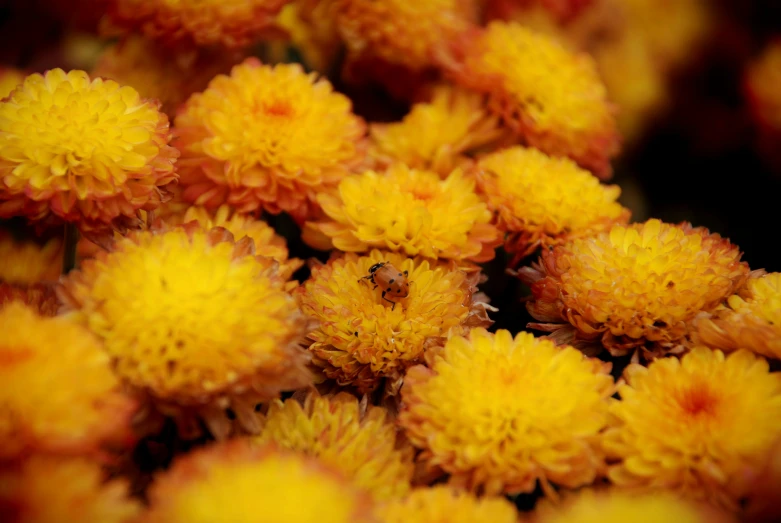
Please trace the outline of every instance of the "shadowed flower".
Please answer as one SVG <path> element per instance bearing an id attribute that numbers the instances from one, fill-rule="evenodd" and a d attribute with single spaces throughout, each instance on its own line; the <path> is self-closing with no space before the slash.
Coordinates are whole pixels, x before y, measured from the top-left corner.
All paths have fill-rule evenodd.
<path id="1" fill-rule="evenodd" d="M 56 284 L 51 282 L 23 285 L 0 282 L 0 308 L 11 301 L 21 302 L 42 316 L 51 317 L 58 314 L 61 304 L 57 296 L 55 288 Z"/>
<path id="2" fill-rule="evenodd" d="M 383 523 L 517 523 L 518 515 L 514 506 L 506 499 L 499 497 L 489 497 L 477 498 L 473 494 L 444 486 L 435 486 L 428 488 L 420 488 L 413 490 L 410 495 L 389 502 L 377 509 Z"/>
<path id="3" fill-rule="evenodd" d="M 550 323 L 530 324 L 532 328 L 553 332 L 556 341 L 576 344 L 584 348 L 590 345 L 603 346 L 616 357 L 640 349 L 646 359 L 683 351 L 690 344 L 691 322 L 699 312 L 711 310 L 743 284 L 749 273 L 748 264 L 740 261 L 741 253 L 735 245 L 703 228 L 692 228 L 690 224 L 672 225 L 653 219 L 641 224 L 619 225 L 594 237 L 577 239 L 543 252 L 539 263 L 519 270 L 520 278 L 531 286 L 533 300 L 526 307 L 536 320 Z"/>
<path id="4" fill-rule="evenodd" d="M 234 67 L 230 76 L 216 76 L 203 93 L 192 95 L 176 118 L 177 136 L 175 143 L 182 153 L 181 178 L 185 200 L 212 208 L 226 202 L 241 213 L 262 209 L 275 214 L 284 211 L 301 221 L 312 213 L 316 194 L 335 185 L 363 160 L 365 123 L 351 112 L 351 103 L 348 98 L 334 91 L 328 81 L 306 73 L 299 64 L 263 65 L 254 58 Z"/>
<path id="5" fill-rule="evenodd" d="M 45 244 L 40 244 L 33 241 L 17 241 L 10 232 L 0 229 L 0 282 L 21 285 L 30 285 L 46 281 L 51 283 L 59 278 L 62 264 L 62 243 L 59 238 L 50 239 Z"/>
<path id="6" fill-rule="evenodd" d="M 154 103 L 142 100 L 134 89 L 100 79 L 91 80 L 85 72 L 54 69 L 44 75 L 32 74 L 0 106 L 0 128 L 4 129 L 0 143 L 0 218 L 25 216 L 33 220 L 41 220 L 53 215 L 68 221 L 77 222 L 82 230 L 136 224 L 140 210 L 152 210 L 160 204 L 164 195 L 164 186 L 175 179 L 174 164 L 178 152 L 168 145 L 170 135 L 167 117 L 159 111 Z"/>
<path id="7" fill-rule="evenodd" d="M 781 38 L 770 44 L 754 62 L 749 65 L 746 71 L 744 83 L 748 96 L 749 106 L 755 119 L 763 126 L 778 133 L 781 132 L 781 87 Z"/>
<path id="8" fill-rule="evenodd" d="M 592 483 L 604 464 L 597 436 L 607 423 L 607 400 L 614 390 L 609 363 L 587 358 L 572 347 L 559 348 L 548 340 L 534 338 L 530 333 L 521 332 L 513 339 L 508 331 L 500 330 L 494 335 L 480 328 L 471 330 L 469 338 L 451 337 L 442 351 L 427 353 L 428 366 L 415 366 L 408 371 L 402 390 L 403 409 L 398 420 L 411 442 L 423 451 L 417 458 L 431 471 L 438 469 L 450 475 L 450 483 L 458 487 L 487 494 L 533 492 L 538 481 L 546 493 L 552 494 L 551 483 L 573 488 Z"/>
<path id="9" fill-rule="evenodd" d="M 302 56 L 303 62 L 313 70 L 325 74 L 332 70 L 337 61 L 339 53 L 342 47 L 342 41 L 336 26 L 336 15 L 339 0 L 292 0 L 281 10 L 277 18 L 277 24 L 287 32 L 291 43 Z"/>
<path id="10" fill-rule="evenodd" d="M 13 90 L 23 82 L 26 76 L 22 71 L 11 68 L 0 67 L 0 100 L 1 100 L 9 96 Z"/>
<path id="11" fill-rule="evenodd" d="M 608 478 L 618 486 L 644 490 L 666 489 L 696 500 L 702 500 L 730 510 L 736 510 L 741 499 L 749 493 L 751 485 L 746 479 L 751 471 L 759 471 L 765 462 L 773 445 L 781 434 L 781 374 L 769 372 L 767 362 L 746 351 L 739 351 L 726 356 L 720 351 L 697 347 L 681 359 L 665 358 L 654 361 L 647 368 L 634 363 L 625 370 L 626 383 L 618 388 L 622 400 L 613 402 L 611 428 L 604 434 L 604 447 L 610 458 L 618 462 L 609 467 Z"/>
<path id="12" fill-rule="evenodd" d="M 553 19 L 557 22 L 563 24 L 570 21 L 575 18 L 590 7 L 596 0 L 488 0 L 488 2 L 491 18 L 507 19 L 512 17 L 516 10 L 542 9 Z"/>

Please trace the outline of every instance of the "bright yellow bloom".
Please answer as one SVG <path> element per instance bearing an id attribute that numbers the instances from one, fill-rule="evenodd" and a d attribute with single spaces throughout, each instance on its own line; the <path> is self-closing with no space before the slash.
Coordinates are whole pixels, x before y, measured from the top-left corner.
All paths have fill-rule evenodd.
<path id="1" fill-rule="evenodd" d="M 368 171 L 361 175 L 348 177 L 340 183 L 336 194 L 321 193 L 317 199 L 331 221 L 309 222 L 307 226 L 326 235 L 336 249 L 348 252 L 366 252 L 373 248 L 385 249 L 433 259 L 470 260 L 480 262 L 493 259 L 495 246 L 499 243 L 497 230 L 490 224 L 491 213 L 475 192 L 475 181 L 457 169 L 443 180 L 434 172 L 411 169 L 402 164 L 394 164 L 385 174 Z"/>
<path id="2" fill-rule="evenodd" d="M 610 467 L 608 476 L 615 485 L 640 489 L 669 489 L 681 495 L 736 511 L 740 499 L 749 494 L 750 484 L 745 478 L 763 466 L 773 445 L 781 435 L 781 374 L 769 372 L 768 362 L 746 351 L 739 351 L 726 356 L 720 351 L 697 347 L 681 359 L 664 358 L 653 361 L 648 368 L 636 364 L 630 365 L 625 372 L 626 384 L 619 388 L 621 399 L 612 405 L 613 425 L 604 435 L 604 446 L 610 457 L 618 462 Z"/>
<path id="3" fill-rule="evenodd" d="M 255 59 L 249 59 L 234 68 L 230 76 L 217 76 L 203 93 L 193 95 L 176 118 L 178 137 L 175 143 L 182 153 L 181 178 L 185 199 L 211 208 L 227 203 L 243 213 L 262 208 L 272 213 L 287 212 L 301 221 L 312 212 L 315 194 L 335 185 L 363 160 L 365 123 L 351 112 L 351 101 L 345 96 L 334 92 L 329 82 L 313 74 L 306 74 L 299 64 L 262 65 Z"/>
<path id="4" fill-rule="evenodd" d="M 243 429 L 256 433 L 259 428 L 254 405 L 277 397 L 280 391 L 297 389 L 310 383 L 311 377 L 305 367 L 309 355 L 297 345 L 303 336 L 306 323 L 294 300 L 285 290 L 286 280 L 278 273 L 277 264 L 268 258 L 254 256 L 251 239 L 234 242 L 231 234 L 222 228 L 207 231 L 193 223 L 184 227 L 158 233 L 143 231 L 118 240 L 112 252 L 102 252 L 68 276 L 63 294 L 69 307 L 79 310 L 77 316 L 105 341 L 105 349 L 114 361 L 117 375 L 132 388 L 149 396 L 161 412 L 173 415 L 183 425 L 195 416 L 202 417 L 216 438 L 224 436 L 232 429 L 224 409 L 231 407 Z"/>
<path id="5" fill-rule="evenodd" d="M 397 437 L 397 430 L 393 419 L 385 408 L 360 403 L 356 397 L 343 392 L 331 397 L 322 397 L 316 394 L 309 394 L 302 404 L 293 398 L 283 401 L 277 400 L 270 405 L 261 434 L 255 440 L 259 442 L 273 442 L 284 448 L 315 457 L 324 463 L 342 472 L 345 477 L 351 478 L 355 485 L 369 492 L 379 501 L 401 497 L 409 491 L 413 470 L 413 450 L 411 446 Z"/>
<path id="6" fill-rule="evenodd" d="M 608 186 L 600 184 L 598 179 L 579 167 L 569 159 L 550 157 L 535 149 L 518 146 L 502 150 L 484 157 L 478 164 L 478 185 L 492 211 L 496 212 L 499 229 L 505 232 L 505 247 L 508 252 L 515 252 L 517 261 L 541 247 L 549 247 L 573 238 L 591 235 L 609 228 L 616 223 L 627 223 L 630 212 L 617 202 L 621 189 L 615 185 Z"/>
<path id="7" fill-rule="evenodd" d="M 59 277 L 62 264 L 62 242 L 57 238 L 51 239 L 42 245 L 32 241 L 17 241 L 12 234 L 0 229 L 0 282 L 23 285 L 29 285 L 46 281 L 56 281 Z"/>
<path id="8" fill-rule="evenodd" d="M 42 316 L 52 317 L 58 314 L 61 304 L 56 294 L 55 283 L 51 282 L 45 282 L 26 285 L 22 285 L 0 282 L 0 307 L 10 302 L 14 301 L 23 303 Z"/>
<path id="9" fill-rule="evenodd" d="M 713 313 L 705 313 L 695 321 L 697 340 L 711 347 L 730 351 L 744 348 L 771 358 L 781 359 L 781 273 L 773 273 L 767 274 L 763 271 L 755 271 L 745 287 L 736 294 L 728 298 L 726 307 L 717 308 Z"/>
<path id="10" fill-rule="evenodd" d="M 336 62 L 342 43 L 336 24 L 336 14 L 339 0 L 292 0 L 281 10 L 277 18 L 277 24 L 288 33 L 291 43 L 302 56 L 303 60 L 310 68 L 323 74 L 327 74 Z"/>
<path id="11" fill-rule="evenodd" d="M 13 90 L 21 84 L 22 84 L 26 76 L 24 73 L 19 70 L 10 68 L 0 67 L 0 101 L 10 95 Z"/>
<path id="12" fill-rule="evenodd" d="M 170 135 L 167 117 L 159 111 L 154 103 L 142 100 L 134 89 L 99 79 L 90 80 L 85 72 L 54 69 L 44 75 L 33 74 L 7 99 L 0 104 L 0 128 L 4 129 L 0 141 L 0 217 L 25 216 L 39 221 L 53 214 L 67 221 L 77 221 L 82 229 L 102 228 L 109 224 L 117 226 L 135 222 L 140 209 L 151 210 L 160 204 L 165 185 L 177 178 L 173 169 L 178 152 L 168 145 Z"/>
<path id="13" fill-rule="evenodd" d="M 119 391 L 119 382 L 112 372 L 109 359 L 96 339 L 84 328 L 63 318 L 44 318 L 22 303 L 10 302 L 0 309 L 0 443 L 0 460 L 34 450 L 55 453 L 84 453 L 96 451 L 103 441 L 121 441 L 129 435 L 129 421 L 136 405 Z"/>
<path id="14" fill-rule="evenodd" d="M 781 131 L 781 39 L 770 44 L 762 53 L 747 69 L 745 79 L 749 103 L 755 118 L 763 125 L 773 130 Z"/>
<path id="15" fill-rule="evenodd" d="M 535 328 L 551 331 L 558 340 L 569 343 L 601 345 L 617 357 L 640 348 L 643 357 L 652 358 L 666 353 L 683 351 L 690 344 L 691 322 L 700 311 L 710 311 L 742 285 L 749 273 L 748 265 L 740 260 L 741 254 L 737 246 L 703 228 L 692 228 L 690 224 L 672 225 L 653 219 L 644 223 L 614 226 L 611 230 L 589 238 L 576 239 L 543 253 L 539 263 L 520 270 L 521 279 L 532 287 L 533 300 L 526 306 L 532 316 L 544 324 L 531 324 Z"/>
<path id="16" fill-rule="evenodd" d="M 557 347 L 550 341 L 521 332 L 514 339 L 507 330 L 499 330 L 495 335 L 479 328 L 471 331 L 470 338 L 451 337 L 441 352 L 427 354 L 428 366 L 415 366 L 408 371 L 402 389 L 403 408 L 398 421 L 414 445 L 423 450 L 418 457 L 428 469 L 440 468 L 450 475 L 450 483 L 459 487 L 488 494 L 532 492 L 539 481 L 545 491 L 551 493 L 551 482 L 571 489 L 592 483 L 604 464 L 597 436 L 607 424 L 608 397 L 615 391 L 609 363 L 587 358 L 573 347 Z"/>
<path id="17" fill-rule="evenodd" d="M 433 170 L 442 175 L 446 175 L 466 160 L 466 154 L 497 140 L 502 134 L 497 117 L 489 114 L 482 95 L 447 85 L 441 85 L 434 88 L 430 102 L 415 104 L 405 118 L 400 122 L 388 124 L 372 124 L 369 131 L 373 141 L 370 156 L 380 169 L 398 162 L 406 164 L 409 168 Z"/>
<path id="18" fill-rule="evenodd" d="M 126 482 L 120 479 L 113 479 L 107 482 L 100 464 L 83 458 L 67 458 L 38 455 L 0 470 L 0 505 L 4 521 L 23 523 L 52 523 L 75 522 L 114 523 L 128 523 L 141 513 L 140 503 L 129 497 Z"/>
<path id="19" fill-rule="evenodd" d="M 475 279 L 453 264 L 436 264 L 419 258 L 409 259 L 399 254 L 374 251 L 361 258 L 352 253 L 313 269 L 311 278 L 296 290 L 303 311 L 320 325 L 309 335 L 314 364 L 322 368 L 325 376 L 342 385 L 354 385 L 361 393 L 373 391 L 384 377 L 389 379 L 388 390 L 397 390 L 406 368 L 421 362 L 426 349 L 443 343 L 449 333 L 459 334 L 472 325 L 490 326 L 486 311 L 487 305 L 473 297 Z M 387 261 L 400 271 L 408 271 L 409 293 L 407 298 L 389 298 L 397 302 L 395 306 L 382 299 L 382 291 L 363 278 L 369 275 L 370 266 Z"/>
<path id="20" fill-rule="evenodd" d="M 492 22 L 485 30 L 463 39 L 452 63 L 448 64 L 451 73 L 459 83 L 491 95 L 491 108 L 498 112 L 512 129 L 522 134 L 528 144 L 552 155 L 570 157 L 603 179 L 611 175 L 610 159 L 619 151 L 619 140 L 612 108 L 607 99 L 606 89 L 599 77 L 595 63 L 587 54 L 574 54 L 548 36 L 536 33 L 516 23 Z"/>
<path id="21" fill-rule="evenodd" d="M 507 499 L 500 497 L 489 497 L 477 498 L 473 494 L 443 486 L 436 486 L 428 488 L 420 488 L 413 491 L 409 496 L 392 501 L 377 509 L 383 523 L 515 523 L 519 520 L 516 509 Z"/>
<path id="22" fill-rule="evenodd" d="M 258 521 L 309 523 L 373 523 L 372 507 L 368 498 L 345 478 L 313 459 L 266 446 L 258 448 L 251 446 L 246 440 L 217 444 L 193 451 L 175 461 L 170 470 L 161 474 L 151 488 L 150 494 L 151 508 L 142 523 L 212 523 L 218 521 L 237 523 L 254 523 Z"/>

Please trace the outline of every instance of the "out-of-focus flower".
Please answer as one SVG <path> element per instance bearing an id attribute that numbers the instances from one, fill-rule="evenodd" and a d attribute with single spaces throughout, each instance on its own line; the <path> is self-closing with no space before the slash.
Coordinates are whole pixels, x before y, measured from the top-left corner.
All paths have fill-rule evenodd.
<path id="1" fill-rule="evenodd" d="M 770 373 L 767 361 L 746 351 L 739 351 L 726 356 L 720 351 L 697 346 L 681 359 L 663 358 L 652 362 L 648 368 L 633 363 L 625 371 L 626 383 L 619 388 L 621 399 L 611 406 L 612 426 L 604 435 L 604 447 L 610 458 L 619 461 L 609 467 L 608 478 L 618 486 L 644 490 L 667 489 L 693 499 L 706 501 L 729 510 L 736 510 L 741 499 L 750 493 L 747 471 L 759 471 L 765 463 L 772 446 L 781 435 L 781 374 Z"/>
<path id="2" fill-rule="evenodd" d="M 596 0 L 487 0 L 488 7 L 490 18 L 513 19 L 512 15 L 518 10 L 531 10 L 537 8 L 543 9 L 555 20 L 560 23 L 568 22 L 580 15 L 582 11 L 587 10 Z"/>
<path id="3" fill-rule="evenodd" d="M 85 72 L 54 69 L 44 75 L 32 74 L 0 106 L 0 128 L 4 129 L 0 143 L 0 218 L 26 216 L 33 220 L 41 220 L 53 215 L 68 221 L 77 222 L 82 230 L 104 228 L 108 225 L 119 227 L 137 222 L 139 209 L 151 210 L 160 204 L 165 193 L 164 186 L 175 179 L 174 164 L 178 152 L 168 145 L 170 134 L 167 116 L 159 112 L 155 103 L 144 101 L 133 88 L 100 79 L 91 80 Z"/>
<path id="4" fill-rule="evenodd" d="M 339 185 L 336 193 L 321 193 L 317 199 L 330 221 L 308 222 L 306 226 L 325 235 L 332 244 L 315 245 L 321 248 L 334 248 L 348 252 L 366 252 L 374 247 L 434 259 L 470 260 L 480 262 L 493 259 L 495 246 L 500 243 L 497 230 L 490 223 L 491 213 L 475 192 L 475 180 L 456 170 L 443 180 L 435 172 L 411 169 L 403 164 L 394 164 L 383 174 L 371 171 L 344 179 Z"/>
<path id="5" fill-rule="evenodd" d="M 21 303 L 12 302 L 4 305 L 0 312 L 0 424 L 0 459 L 14 457 L 30 451 L 40 451 L 54 453 L 85 453 L 99 451 L 101 443 L 122 443 L 129 436 L 130 420 L 135 408 L 134 402 L 119 391 L 119 382 L 112 372 L 109 360 L 96 339 L 84 328 L 63 318 L 44 318 Z"/>
<path id="6" fill-rule="evenodd" d="M 342 47 L 342 41 L 336 26 L 336 15 L 339 0 L 291 0 L 280 12 L 277 18 L 277 24 L 288 33 L 290 42 L 301 55 L 304 63 L 314 70 L 325 74 L 333 68 L 337 60 L 339 52 Z"/>
<path id="7" fill-rule="evenodd" d="M 319 327 L 309 334 L 314 364 L 321 368 L 326 377 L 336 380 L 338 384 L 355 386 L 361 393 L 373 391 L 384 377 L 389 379 L 391 392 L 397 390 L 406 368 L 421 362 L 425 351 L 434 345 L 441 345 L 449 334 L 460 334 L 471 326 L 490 326 L 485 305 L 473 297 L 474 285 L 471 277 L 454 263 L 438 264 L 422 259 L 409 259 L 399 254 L 374 251 L 363 257 L 350 254 L 313 269 L 311 278 L 296 290 L 303 311 L 319 323 Z M 373 265 L 389 261 L 398 271 L 408 271 L 409 296 L 402 299 L 394 298 L 395 306 L 381 298 L 383 289 L 374 288 L 372 283 L 364 279 Z"/>
<path id="8" fill-rule="evenodd" d="M 116 374 L 138 394 L 149 398 L 160 412 L 174 417 L 185 436 L 201 417 L 216 438 L 225 437 L 232 429 L 226 409 L 231 408 L 243 430 L 257 432 L 259 428 L 255 407 L 257 403 L 275 398 L 281 391 L 302 388 L 312 381 L 306 367 L 308 355 L 298 344 L 303 337 L 306 323 L 294 300 L 285 290 L 286 280 L 279 274 L 277 261 L 255 255 L 252 240 L 247 237 L 237 243 L 226 229 L 205 230 L 195 223 L 157 233 L 141 231 L 118 240 L 111 252 L 101 252 L 67 277 L 62 293 L 63 301 L 77 311 L 75 315 L 104 340 L 106 352 L 113 358 Z"/>
<path id="9" fill-rule="evenodd" d="M 781 359 L 781 273 L 772 273 L 768 274 L 763 271 L 754 271 L 746 286 L 740 289 L 738 293 L 728 298 L 727 306 L 717 308 L 711 313 L 704 313 L 695 320 L 697 340 L 710 347 L 732 351 L 744 348 L 771 358 Z"/>
<path id="10" fill-rule="evenodd" d="M 0 282 L 0 307 L 12 301 L 20 302 L 28 306 L 42 316 L 51 317 L 58 314 L 61 304 L 57 296 L 54 283 L 48 282 L 23 285 Z"/>
<path id="11" fill-rule="evenodd" d="M 503 135 L 497 117 L 488 112 L 482 95 L 447 85 L 440 85 L 434 88 L 430 102 L 415 104 L 401 122 L 386 124 L 372 124 L 370 128 L 371 144 L 370 159 L 379 169 L 386 168 L 391 164 L 400 162 L 414 169 L 433 170 L 444 177 L 467 160 L 465 155 L 498 140 Z"/>
<path id="12" fill-rule="evenodd" d="M 413 490 L 407 497 L 395 499 L 377 509 L 383 523 L 515 523 L 519 520 L 516 509 L 508 500 L 501 497 L 486 497 L 478 498 L 472 494 L 446 486 L 436 486 L 428 488 L 420 488 Z"/>
<path id="13" fill-rule="evenodd" d="M 776 443 L 765 461 L 765 465 L 758 470 L 753 470 L 751 484 L 747 498 L 743 503 L 743 509 L 741 513 L 742 521 L 748 523 L 774 523 L 781 520 L 781 506 L 778 502 L 778 494 L 781 490 L 781 438 Z"/>
<path id="14" fill-rule="evenodd" d="M 283 401 L 277 400 L 271 404 L 261 433 L 255 441 L 262 442 L 273 442 L 285 448 L 316 457 L 322 462 L 341 472 L 359 487 L 371 493 L 376 500 L 387 500 L 403 496 L 409 491 L 413 470 L 413 448 L 397 436 L 397 429 L 388 411 L 384 408 L 370 405 L 349 394 L 341 392 L 331 397 L 322 397 L 316 394 L 309 394 L 302 404 L 294 398 Z"/>
<path id="15" fill-rule="evenodd" d="M 316 194 L 336 185 L 348 173 L 363 161 L 365 146 L 365 123 L 351 112 L 351 101 L 345 96 L 334 92 L 329 81 L 307 73 L 297 64 L 263 65 L 255 59 L 249 59 L 234 68 L 230 76 L 220 75 L 213 79 L 205 91 L 191 96 L 176 118 L 177 136 L 175 143 L 182 153 L 180 182 L 184 189 L 184 199 L 211 208 L 227 203 L 240 212 L 250 212 L 262 208 L 272 213 L 287 212 L 300 221 L 312 213 Z"/>
<path id="16" fill-rule="evenodd" d="M 57 238 L 51 239 L 42 244 L 32 241 L 17 241 L 9 231 L 0 230 L 0 282 L 22 285 L 30 285 L 46 281 L 50 282 L 55 281 L 59 278 L 62 264 L 62 241 Z"/>
<path id="17" fill-rule="evenodd" d="M 548 340 L 535 338 L 529 333 L 521 332 L 514 339 L 507 330 L 499 330 L 495 335 L 479 328 L 471 331 L 469 338 L 451 337 L 441 352 L 427 354 L 428 366 L 415 366 L 408 371 L 402 389 L 403 408 L 398 421 L 414 445 L 423 449 L 418 458 L 427 469 L 439 469 L 450 475 L 450 483 L 459 487 L 488 494 L 532 492 L 539 481 L 545 491 L 551 493 L 551 483 L 570 488 L 591 484 L 604 464 L 597 437 L 608 422 L 608 398 L 615 391 L 609 363 L 587 358 L 573 347 L 558 347 Z"/>
<path id="18" fill-rule="evenodd" d="M 9 96 L 13 90 L 23 83 L 26 76 L 23 72 L 17 69 L 2 67 L 0 67 L 0 100 L 1 100 Z"/>
<path id="19" fill-rule="evenodd" d="M 763 127 L 781 134 L 781 37 L 768 46 L 756 60 L 747 67 L 744 81 L 749 105 L 754 117 Z"/>
<path id="20" fill-rule="evenodd" d="M 150 491 L 151 508 L 142 521 L 146 523 L 208 523 L 216 521 L 229 521 L 233 523 L 253 523 L 257 521 L 311 523 L 333 523 L 374 522 L 370 498 L 339 474 L 312 458 L 280 450 L 273 446 L 253 447 L 246 439 L 212 445 L 193 451 L 175 461 L 171 469 L 159 476 Z"/>
<path id="21" fill-rule="evenodd" d="M 505 250 L 516 254 L 516 262 L 541 247 L 550 247 L 574 238 L 586 236 L 608 229 L 616 223 L 626 223 L 631 213 L 617 202 L 621 189 L 615 185 L 608 186 L 600 184 L 598 179 L 579 167 L 569 159 L 550 157 L 533 148 L 512 147 L 486 156 L 478 162 L 478 185 L 492 211 L 496 212 L 499 229 L 505 233 Z"/>
<path id="22" fill-rule="evenodd" d="M 127 484 L 119 478 L 106 482 L 100 464 L 81 457 L 58 457 L 37 455 L 25 460 L 0 469 L 0 506 L 2 510 L 3 521 L 18 523 L 56 523 L 67 522 L 128 523 L 141 513 L 140 502 L 129 498 Z"/>
<path id="23" fill-rule="evenodd" d="M 539 263 L 519 270 L 520 278 L 532 287 L 533 301 L 526 305 L 531 315 L 542 323 L 529 326 L 552 332 L 557 341 L 584 346 L 601 344 L 616 357 L 640 348 L 642 357 L 653 358 L 670 352 L 679 353 L 690 344 L 691 322 L 699 312 L 712 310 L 744 283 L 749 273 L 748 265 L 740 260 L 741 254 L 737 246 L 704 228 L 692 228 L 690 224 L 672 225 L 653 219 L 641 224 L 615 225 L 611 230 L 592 237 L 577 239 L 543 252 Z"/>
<path id="24" fill-rule="evenodd" d="M 445 66 L 458 83 L 490 95 L 490 107 L 501 116 L 511 129 L 521 134 L 528 144 L 552 155 L 570 157 L 603 179 L 611 176 L 610 159 L 619 152 L 619 139 L 612 107 L 608 101 L 605 87 L 599 77 L 594 61 L 585 53 L 573 53 L 550 37 L 532 31 L 516 23 L 492 22 L 487 28 L 463 38 L 453 49 L 453 56 L 446 59 Z"/>

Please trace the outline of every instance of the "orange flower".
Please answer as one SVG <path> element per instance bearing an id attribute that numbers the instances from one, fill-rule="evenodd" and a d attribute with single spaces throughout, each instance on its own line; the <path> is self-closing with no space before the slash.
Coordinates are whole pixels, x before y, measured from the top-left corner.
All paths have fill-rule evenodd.
<path id="1" fill-rule="evenodd" d="M 756 120 L 769 130 L 781 133 L 781 37 L 766 47 L 758 58 L 748 66 L 744 80 L 750 108 Z"/>
<path id="2" fill-rule="evenodd" d="M 62 241 L 57 238 L 51 239 L 42 245 L 32 241 L 17 241 L 10 232 L 0 229 L 0 282 L 21 285 L 30 285 L 46 281 L 53 282 L 59 278 L 62 266 Z"/>

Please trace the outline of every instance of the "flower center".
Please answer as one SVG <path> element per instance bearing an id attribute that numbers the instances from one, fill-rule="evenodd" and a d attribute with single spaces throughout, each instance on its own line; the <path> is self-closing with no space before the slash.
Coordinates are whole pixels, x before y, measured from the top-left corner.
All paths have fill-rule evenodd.
<path id="1" fill-rule="evenodd" d="M 714 416 L 720 400 L 715 396 L 706 384 L 698 384 L 686 390 L 685 390 L 677 402 L 685 412 L 692 416 Z"/>
<path id="2" fill-rule="evenodd" d="M 4 347 L 0 346 L 0 368 L 7 367 L 12 367 L 32 358 L 34 356 L 34 352 L 30 349 L 26 347 Z"/>
<path id="3" fill-rule="evenodd" d="M 292 116 L 293 112 L 293 108 L 289 101 L 285 100 L 277 100 L 263 105 L 263 112 L 267 115 L 272 116 L 287 117 Z"/>

